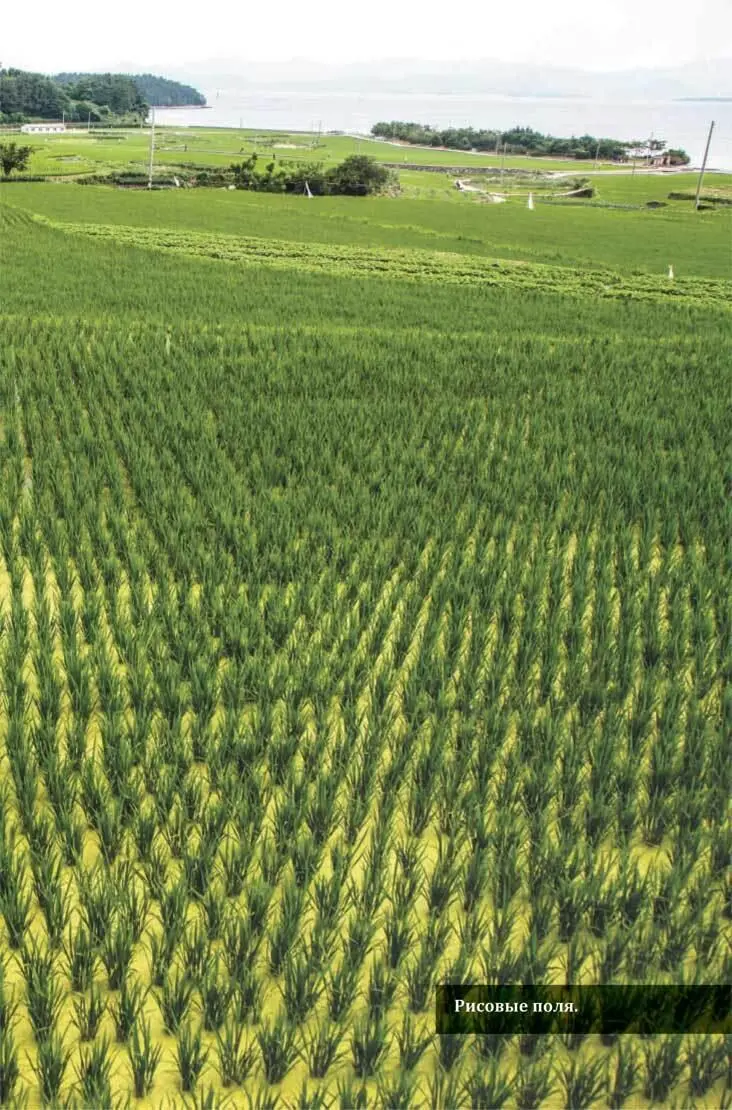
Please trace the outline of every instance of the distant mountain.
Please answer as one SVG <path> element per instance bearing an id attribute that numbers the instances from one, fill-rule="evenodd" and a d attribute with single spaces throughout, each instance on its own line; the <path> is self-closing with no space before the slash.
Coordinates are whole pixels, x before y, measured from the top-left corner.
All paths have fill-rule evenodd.
<path id="1" fill-rule="evenodd" d="M 295 58 L 285 62 L 258 62 L 224 58 L 180 67 L 165 68 L 181 79 L 195 80 L 198 85 L 219 90 L 273 87 L 283 90 L 307 88 L 313 92 L 339 90 L 345 92 L 487 95 L 542 97 L 580 97 L 622 100 L 634 99 L 663 100 L 687 97 L 727 97 L 732 95 L 732 59 L 719 59 L 666 69 L 637 69 L 604 73 L 575 69 L 501 62 L 489 59 L 460 62 L 428 61 L 407 58 L 348 64 L 330 64 Z"/>

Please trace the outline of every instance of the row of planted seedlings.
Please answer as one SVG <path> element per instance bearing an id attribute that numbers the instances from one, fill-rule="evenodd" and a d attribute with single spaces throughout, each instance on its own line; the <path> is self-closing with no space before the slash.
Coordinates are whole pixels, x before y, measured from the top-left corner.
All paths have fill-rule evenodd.
<path id="1" fill-rule="evenodd" d="M 680 518 L 668 514 L 644 523 L 641 539 L 644 544 L 656 542 L 657 529 L 661 529 L 663 552 L 667 554 L 658 574 L 654 575 L 642 615 L 643 661 L 651 668 L 658 658 L 661 642 L 661 619 L 656 619 L 657 603 L 661 600 L 665 587 L 664 579 L 669 567 L 669 555 L 677 544 L 678 529 L 681 524 Z M 201 430 L 196 426 L 197 412 L 184 413 L 182 409 L 169 403 L 175 422 L 170 424 L 171 416 L 167 415 L 170 428 L 190 427 L 190 445 L 180 434 L 176 437 L 179 445 L 177 449 L 178 459 L 185 459 L 188 470 L 186 480 L 194 483 L 197 498 L 202 495 L 202 490 L 212 489 L 215 485 L 214 475 L 221 471 L 221 451 L 219 447 L 208 459 L 207 468 L 201 469 L 201 462 L 197 462 L 199 472 L 195 482 L 190 460 L 203 460 L 208 453 L 201 450 Z M 601 692 L 614 677 L 601 662 L 602 658 L 612 664 L 614 643 L 610 622 L 596 618 L 596 628 L 601 639 L 596 654 L 599 664 L 593 668 L 593 681 Z M 714 638 L 713 622 L 715 618 L 721 622 L 721 632 L 728 626 L 728 617 L 724 624 L 726 608 L 717 602 L 710 614 L 710 607 L 696 605 L 694 611 L 695 621 L 700 633 L 695 639 L 700 651 L 707 649 Z M 684 603 L 674 606 L 673 612 L 677 619 L 672 631 L 668 650 L 677 652 L 671 662 L 675 670 L 684 663 L 678 652 L 683 645 L 683 617 Z M 626 688 L 630 680 L 631 654 L 627 649 L 618 664 L 624 666 L 620 679 Z M 621 645 L 632 643 L 633 621 L 624 621 L 620 630 Z M 604 573 L 599 582 L 604 588 L 608 580 L 609 561 L 606 557 L 600 565 Z M 683 587 L 684 575 L 680 572 L 673 577 L 678 597 Z M 298 474 L 312 465 L 312 457 L 297 461 Z M 145 406 L 149 412 L 154 410 L 154 399 L 144 395 L 139 405 Z M 619 591 L 620 597 L 635 597 L 635 589 L 624 589 L 622 583 Z M 222 532 L 226 530 L 224 518 L 220 512 L 215 514 L 217 526 Z M 705 567 L 706 591 L 716 576 Z M 154 419 L 162 424 L 166 418 L 166 413 L 157 411 Z M 231 489 L 230 474 L 226 475 L 225 487 Z M 139 407 L 135 413 L 136 421 L 143 418 Z M 581 678 L 582 659 L 575 668 Z M 700 595 L 693 589 L 690 593 L 692 601 Z M 613 591 L 611 586 L 601 595 L 606 597 Z M 581 618 L 581 613 L 575 617 L 575 629 Z M 531 637 L 526 637 L 526 643 L 531 644 Z M 215 437 L 218 444 L 219 430 Z M 408 485 L 406 473 L 404 485 Z M 709 659 L 705 670 L 709 671 Z M 711 616 L 712 628 L 708 627 Z"/>
<path id="2" fill-rule="evenodd" d="M 183 413 L 179 403 L 178 407 L 172 403 L 170 395 L 164 396 L 164 405 L 154 405 L 154 390 L 152 395 L 136 389 L 141 395 L 134 410 L 130 415 L 133 426 L 142 425 L 144 413 L 148 413 L 148 426 L 150 433 L 150 443 L 154 442 L 152 437 L 154 424 L 170 428 L 172 439 L 172 427 L 190 427 L 190 442 L 182 435 L 177 436 L 180 445 L 173 446 L 179 464 L 183 460 L 188 467 L 188 473 L 184 475 L 175 468 L 167 468 L 161 476 L 165 480 L 158 483 L 160 490 L 173 490 L 177 492 L 172 496 L 180 498 L 185 496 L 184 484 L 190 482 L 195 494 L 195 502 L 199 503 L 205 492 L 219 487 L 223 490 L 232 486 L 231 471 L 224 471 L 221 463 L 222 453 L 220 447 L 216 447 L 212 455 L 209 450 L 201 451 L 203 434 L 211 438 L 212 432 L 206 432 L 193 423 L 199 412 Z M 658 601 L 663 583 L 656 578 L 654 582 L 648 606 L 644 609 L 644 621 L 643 634 L 648 646 L 648 656 L 652 663 L 653 656 L 658 656 L 660 631 L 660 623 L 654 620 L 654 601 Z M 191 553 L 197 545 L 193 540 L 193 536 L 187 532 L 183 540 L 182 536 L 173 534 L 168 539 L 167 546 L 169 550 L 177 547 L 179 552 Z M 151 475 L 156 474 L 156 466 L 149 464 L 153 456 L 148 453 L 138 468 L 139 475 L 147 474 L 149 484 Z M 217 523 L 217 531 L 223 533 L 231 532 L 231 524 L 227 525 L 221 512 L 213 512 L 215 503 L 211 502 L 213 517 Z M 207 466 L 194 481 L 191 469 L 192 464 L 189 460 L 199 460 L 207 455 Z M 664 547 L 664 551 L 669 551 L 675 542 L 674 517 L 665 516 L 660 518 L 663 525 L 670 520 L 672 526 L 668 542 Z M 114 380 L 107 377 L 108 392 L 111 399 L 111 411 L 115 407 L 120 407 L 118 394 L 114 393 Z M 166 513 L 161 513 L 162 505 L 152 502 L 149 507 L 149 517 L 157 523 L 160 516 L 166 517 Z M 606 671 L 598 667 L 598 686 L 601 690 Z M 647 535 L 653 543 L 653 524 L 651 529 L 645 527 L 642 537 L 644 542 Z M 190 577 L 190 567 L 181 567 L 179 554 L 176 569 L 177 573 L 181 570 Z M 88 381 L 85 377 L 77 375 L 74 379 L 74 385 Z M 722 621 L 724 609 L 720 607 L 714 615 Z M 210 544 L 209 546 L 209 559 L 196 559 L 201 566 L 210 561 Z M 628 684 L 628 666 L 625 665 L 623 682 Z M 612 637 L 607 637 L 605 628 L 605 646 L 612 645 Z M 173 421 L 166 413 L 167 405 L 173 414 Z M 632 592 L 621 591 L 621 596 L 633 596 Z M 244 494 L 242 493 L 239 505 L 245 505 Z M 215 434 L 215 443 L 219 443 L 219 430 Z M 679 644 L 679 636 L 674 636 L 674 643 Z M 239 535 L 238 541 L 244 542 L 244 535 Z M 242 515 L 237 508 L 233 516 Z M 160 382 L 156 381 L 154 385 L 159 390 Z M 87 437 L 93 438 L 93 434 L 88 430 Z M 232 600 L 230 592 L 226 602 Z M 113 421 L 113 416 L 108 412 L 109 419 Z M 506 447 L 512 447 L 509 440 Z M 674 611 L 681 613 L 681 607 Z M 219 474 L 219 481 L 214 479 Z M 189 553 L 186 557 L 190 560 L 191 557 Z M 713 576 L 708 575 L 709 582 Z M 220 481 L 223 474 L 223 485 Z M 430 533 L 424 533 L 426 538 Z M 679 661 L 674 659 L 674 664 Z M 198 440 L 194 436 L 198 434 Z M 158 466 L 162 465 L 158 460 Z M 59 387 L 57 382 L 57 393 Z M 119 384 L 117 388 L 119 394 Z M 240 532 L 245 530 L 240 528 Z"/>
<path id="3" fill-rule="evenodd" d="M 98 783 L 94 783 L 94 774 L 93 769 L 89 769 L 89 775 L 87 779 L 83 781 L 83 787 L 85 794 L 90 800 L 88 804 L 88 809 L 92 811 L 98 811 L 98 818 L 100 822 L 104 820 L 105 802 L 109 800 L 104 798 L 100 800 L 99 795 L 100 788 Z M 516 865 L 515 851 L 518 838 L 515 835 L 515 825 L 510 821 L 508 825 L 509 830 L 514 830 L 510 835 L 508 842 L 509 846 L 508 850 L 508 854 L 505 858 L 508 863 L 502 863 L 504 856 L 496 857 L 495 863 L 496 872 L 499 876 L 502 874 L 516 875 Z M 412 828 L 412 835 L 424 828 L 425 820 L 425 813 L 429 814 L 429 808 L 425 806 L 419 798 L 419 792 L 416 790 L 411 796 L 408 805 L 408 813 Z M 428 798 L 429 797 L 431 786 L 429 778 L 429 765 L 431 761 L 434 763 L 434 757 L 427 754 L 423 763 L 420 764 L 421 769 L 415 771 L 415 779 L 417 786 L 426 788 L 424 792 Z M 112 708 L 113 715 L 114 714 L 115 700 L 111 690 L 113 686 L 113 680 L 108 673 L 106 679 L 100 677 L 98 681 L 102 682 L 106 681 L 110 686 L 110 690 L 106 695 L 105 700 Z M 100 823 L 99 827 L 102 844 L 108 844 L 107 852 L 114 853 L 114 837 L 110 837 L 102 831 L 106 826 Z M 571 897 L 568 906 L 565 906 L 564 911 L 565 918 L 568 914 L 569 925 L 566 927 L 571 930 L 573 918 L 577 916 L 577 912 L 576 907 L 573 907 Z M 45 578 L 45 568 L 41 566 L 42 573 L 36 575 L 36 587 L 40 596 L 42 597 L 43 586 L 42 584 Z M 430 980 L 429 977 L 433 972 L 432 958 L 425 958 L 423 962 L 423 969 L 427 976 L 427 984 Z M 417 986 L 417 997 L 424 997 L 427 992 L 423 982 L 421 988 L 419 985 L 419 974 L 416 978 Z M 395 778 L 391 781 L 397 782 L 402 778 L 404 769 L 400 767 L 393 772 Z M 563 851 L 559 854 L 557 861 L 557 870 L 561 869 L 561 862 L 565 857 Z M 204 889 L 206 875 L 198 887 L 199 893 Z M 269 725 L 262 735 L 265 736 L 272 733 L 272 729 Z M 289 740 L 290 756 L 294 753 L 294 745 Z M 243 767 L 248 764 L 251 753 L 247 753 L 247 757 L 243 763 Z M 593 905 L 600 905 L 601 899 L 594 900 L 590 898 Z M 518 781 L 519 776 L 514 773 L 511 776 L 512 781 Z M 382 688 L 381 693 L 383 697 L 387 696 L 387 689 Z M 433 876 L 433 880 L 439 889 L 440 881 Z M 638 903 L 638 893 L 636 889 L 634 905 Z M 703 903 L 704 893 L 705 892 L 701 891 L 699 900 Z M 510 805 L 505 806 L 505 812 L 511 813 Z M 393 790 L 388 793 L 387 797 L 393 797 Z M 42 618 L 39 627 L 44 627 Z M 194 802 L 189 802 L 190 807 L 194 807 Z M 440 905 L 439 897 L 444 897 L 444 894 L 439 896 L 437 904 Z M 354 828 L 358 829 L 358 824 L 356 821 Z M 151 886 L 155 879 L 150 878 Z M 513 766 L 512 772 L 515 772 L 517 768 Z M 560 921 L 561 923 L 562 913 L 560 909 Z M 43 612 L 42 605 L 38 612 Z M 38 667 L 39 674 L 43 668 Z M 631 890 L 631 902 L 633 902 L 632 896 L 633 892 Z M 107 663 L 107 671 L 111 670 Z M 48 624 L 47 616 L 44 623 Z M 449 866 L 450 861 L 448 856 L 448 864 L 445 866 Z M 666 904 L 671 900 L 666 898 Z M 48 898 L 44 900 L 48 904 Z M 531 759 L 527 761 L 531 764 Z M 38 555 L 34 556 L 37 560 Z M 278 751 L 275 747 L 274 752 Z M 119 712 L 119 706 L 116 711 Z M 571 931 L 569 934 L 571 939 Z M 43 700 L 41 697 L 41 704 Z M 530 801 L 534 799 L 529 798 Z"/>
<path id="4" fill-rule="evenodd" d="M 426 769 L 419 772 L 421 782 L 427 781 L 428 785 L 435 780 L 429 778 L 429 760 L 425 760 Z M 417 815 L 416 819 L 420 822 L 424 819 L 423 815 L 425 811 L 425 807 L 423 803 L 418 803 L 415 808 Z M 393 664 L 394 649 L 391 645 L 393 640 L 387 634 L 387 638 L 389 642 L 389 649 L 387 655 Z M 93 588 L 88 588 L 85 592 L 85 597 L 88 593 L 91 597 L 96 593 L 91 577 L 89 580 L 89 585 Z M 421 676 L 418 675 L 417 679 L 413 679 L 413 688 L 418 690 L 421 680 Z M 419 600 L 419 592 L 414 590 L 413 595 L 415 599 Z M 508 642 L 516 643 L 515 635 L 513 635 Z M 469 728 L 467 731 L 468 735 L 472 735 L 473 730 Z M 405 622 L 404 628 L 409 628 L 409 622 Z M 292 741 L 290 738 L 287 743 L 292 747 Z M 173 683 L 171 688 L 175 689 L 175 683 Z M 175 704 L 175 698 L 172 699 L 174 706 Z M 90 627 L 94 627 L 93 620 Z M 429 815 L 429 807 L 427 807 L 427 812 Z M 107 666 L 106 670 L 110 670 L 109 666 Z M 104 673 L 104 666 L 102 669 L 102 673 Z M 592 704 L 590 701 L 589 703 L 590 707 Z M 511 618 L 510 617 L 510 613 L 506 614 Z M 414 818 L 410 818 L 410 820 L 414 820 Z M 102 681 L 108 681 L 103 679 Z"/>
<path id="5" fill-rule="evenodd" d="M 726 309 L 729 299 L 730 281 L 713 277 L 678 278 L 673 285 L 660 276 L 640 273 L 626 274 L 613 270 L 577 268 L 525 261 L 502 260 L 391 247 L 380 249 L 351 245 L 236 236 L 118 224 L 69 223 L 34 214 L 34 220 L 63 233 L 197 258 L 210 258 L 239 265 L 271 266 L 291 270 L 347 276 L 365 276 L 444 284 L 494 286 L 528 292 L 538 290 L 558 295 L 612 297 L 649 303 L 687 302 L 698 308 Z"/>

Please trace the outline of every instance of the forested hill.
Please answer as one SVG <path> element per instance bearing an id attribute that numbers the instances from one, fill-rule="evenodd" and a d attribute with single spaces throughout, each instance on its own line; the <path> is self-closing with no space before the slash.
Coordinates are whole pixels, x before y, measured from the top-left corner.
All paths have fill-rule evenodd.
<path id="1" fill-rule="evenodd" d="M 197 106 L 206 106 L 206 97 L 194 87 L 171 80 L 150 74 L 143 74 L 132 77 L 142 95 L 151 106 L 162 107 Z"/>
<path id="2" fill-rule="evenodd" d="M 92 121 L 137 119 L 146 117 L 150 106 L 205 105 L 205 98 L 196 89 L 151 74 L 139 75 L 63 73 L 53 77 L 16 69 L 0 69 L 0 122 L 17 123 L 35 119 L 45 120 Z"/>
<path id="3" fill-rule="evenodd" d="M 90 86 L 96 91 L 112 79 L 133 83 L 144 102 L 154 107 L 206 106 L 206 99 L 199 91 L 191 86 L 151 74 L 131 75 L 89 74 L 81 73 L 60 73 L 52 79 L 64 87 Z M 100 102 L 95 95 L 89 98 Z"/>

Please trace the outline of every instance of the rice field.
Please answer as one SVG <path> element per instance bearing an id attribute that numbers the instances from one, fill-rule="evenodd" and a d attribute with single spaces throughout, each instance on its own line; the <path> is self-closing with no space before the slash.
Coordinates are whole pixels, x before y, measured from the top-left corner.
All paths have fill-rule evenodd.
<path id="1" fill-rule="evenodd" d="M 202 234 L 375 249 L 424 251 L 565 266 L 565 278 L 571 280 L 570 271 L 610 269 L 627 274 L 646 274 L 666 278 L 671 263 L 678 278 L 703 277 L 732 279 L 732 209 L 694 213 L 688 204 L 666 211 L 605 210 L 584 205 L 538 205 L 533 213 L 527 210 L 525 199 L 498 205 L 444 203 L 439 199 L 327 197 L 306 201 L 301 197 L 209 189 L 140 192 L 106 187 L 18 182 L 0 187 L 0 205 L 20 209 L 65 224 L 133 227 L 155 231 L 194 232 Z"/>
<path id="2" fill-rule="evenodd" d="M 416 147 L 342 135 L 308 133 L 262 132 L 249 129 L 157 127 L 156 144 L 159 162 L 171 165 L 190 163 L 219 166 L 255 151 L 262 159 L 274 157 L 285 162 L 319 160 L 332 165 L 355 153 L 366 153 L 382 161 L 444 166 L 462 165 L 483 167 L 494 164 L 510 169 L 565 170 L 572 173 L 583 165 L 575 160 L 506 156 L 502 161 L 500 156 Z M 79 130 L 60 135 L 34 135 L 31 142 L 35 149 L 30 168 L 32 173 L 81 173 L 97 167 L 147 167 L 151 129 L 145 128 Z M 601 164 L 597 169 L 602 173 L 607 167 Z"/>
<path id="3" fill-rule="evenodd" d="M 674 282 L 609 261 L 597 268 L 502 261 L 424 241 L 449 221 L 436 205 L 417 247 L 417 214 L 371 245 L 345 232 L 380 211 L 369 202 L 302 211 L 300 233 L 269 236 L 269 224 L 299 219 L 286 197 L 259 198 L 236 217 L 217 205 L 207 227 L 173 195 L 121 196 L 104 189 L 18 185 L 0 191 L 0 963 L 0 1103 L 7 1106 L 340 1108 L 729 1107 L 729 1035 L 436 1035 L 437 983 L 730 983 L 732 577 L 729 558 L 732 392 L 729 273 L 689 240 L 689 277 Z"/>

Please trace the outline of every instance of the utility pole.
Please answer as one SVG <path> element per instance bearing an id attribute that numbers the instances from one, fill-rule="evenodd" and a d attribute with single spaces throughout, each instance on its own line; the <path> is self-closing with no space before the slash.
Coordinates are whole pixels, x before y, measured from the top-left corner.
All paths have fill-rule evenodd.
<path id="1" fill-rule="evenodd" d="M 698 210 L 700 206 L 700 198 L 704 174 L 706 167 L 715 121 L 712 121 L 710 126 L 702 164 L 699 176 L 695 200 L 695 210 Z"/>
<path id="2" fill-rule="evenodd" d="M 595 171 L 598 168 L 599 156 L 601 141 L 602 140 L 598 140 L 596 150 L 594 164 Z"/>
<path id="3" fill-rule="evenodd" d="M 148 185 L 148 189 L 152 189 L 154 156 L 155 138 L 155 111 L 154 106 L 151 109 L 151 128 L 150 147 L 149 164 Z"/>

